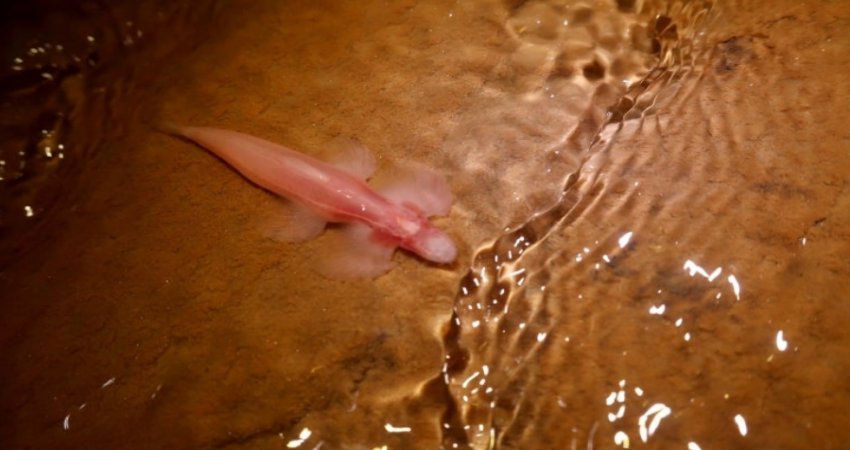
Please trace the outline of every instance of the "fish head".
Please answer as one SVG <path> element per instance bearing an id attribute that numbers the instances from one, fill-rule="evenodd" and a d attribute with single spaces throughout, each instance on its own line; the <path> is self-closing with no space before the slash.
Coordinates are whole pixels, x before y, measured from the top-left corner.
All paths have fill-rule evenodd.
<path id="1" fill-rule="evenodd" d="M 420 229 L 420 231 L 411 238 L 405 247 L 417 254 L 423 258 L 438 264 L 447 264 L 453 262 L 457 255 L 457 249 L 452 239 L 447 234 L 429 224 Z"/>

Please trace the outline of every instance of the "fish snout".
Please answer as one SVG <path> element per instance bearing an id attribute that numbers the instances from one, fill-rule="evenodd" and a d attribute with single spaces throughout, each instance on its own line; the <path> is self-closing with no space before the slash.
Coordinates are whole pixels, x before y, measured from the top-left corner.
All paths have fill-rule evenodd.
<path id="1" fill-rule="evenodd" d="M 422 257 L 432 262 L 440 264 L 447 264 L 453 262 L 457 255 L 457 249 L 452 239 L 447 235 L 441 231 L 435 228 L 428 227 L 427 229 L 423 230 L 414 237 L 413 250 Z"/>

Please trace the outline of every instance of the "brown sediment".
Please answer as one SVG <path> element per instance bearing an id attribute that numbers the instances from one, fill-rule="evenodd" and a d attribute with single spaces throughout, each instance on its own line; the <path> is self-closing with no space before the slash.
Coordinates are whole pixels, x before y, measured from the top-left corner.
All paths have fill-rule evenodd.
<path id="1" fill-rule="evenodd" d="M 26 69 L 3 76 L 3 130 L 12 160 L 23 147 L 28 176 L 5 168 L 3 183 L 0 342 L 0 446 L 7 448 L 278 448 L 305 437 L 301 448 L 523 448 L 622 447 L 623 432 L 634 447 L 641 443 L 641 414 L 669 410 L 645 445 L 651 448 L 840 448 L 848 439 L 849 306 L 850 192 L 847 186 L 849 136 L 841 112 L 850 109 L 849 5 L 842 2 L 590 2 L 482 1 L 469 2 L 347 2 L 149 3 L 153 11 L 80 3 L 55 39 L 95 63 L 58 58 L 47 73 L 59 82 L 37 81 L 39 58 L 24 58 Z M 379 154 L 379 173 L 398 160 L 417 160 L 450 176 L 456 200 L 451 216 L 439 223 L 463 244 L 461 261 L 450 271 L 398 254 L 399 267 L 375 281 L 330 282 L 309 268 L 318 243 L 280 244 L 267 238 L 262 226 L 275 211 L 275 201 L 202 151 L 151 129 L 162 121 L 230 128 L 314 150 L 340 137 L 356 138 Z M 3 48 L 4 63 L 26 53 L 39 29 L 63 17 L 60 5 L 48 5 Z M 67 161 L 45 156 L 45 144 L 65 143 Z M 745 436 L 735 421 L 739 413 L 748 426 Z M 85 44 L 96 29 L 98 47 Z"/>

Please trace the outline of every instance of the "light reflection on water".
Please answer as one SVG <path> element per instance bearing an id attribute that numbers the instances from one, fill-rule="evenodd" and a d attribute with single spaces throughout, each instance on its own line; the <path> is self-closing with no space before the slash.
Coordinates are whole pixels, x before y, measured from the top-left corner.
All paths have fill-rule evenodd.
<path id="1" fill-rule="evenodd" d="M 156 27 L 163 16 L 182 22 L 184 26 L 203 19 L 207 6 L 151 1 L 141 5 L 82 2 L 71 4 L 49 0 L 35 2 L 12 2 L 4 7 L 3 47 L 0 52 L 8 64 L 0 67 L 0 137 L 5 141 L 0 150 L 0 233 L 17 237 L 3 242 L 3 260 L 11 259 L 28 249 L 22 242 L 41 221 L 43 215 L 53 209 L 84 176 L 88 163 L 104 140 L 120 131 L 119 117 L 126 94 L 133 89 L 122 63 L 137 54 L 145 36 L 144 27 Z M 188 20 L 186 14 L 189 8 L 196 19 Z"/>
<path id="2" fill-rule="evenodd" d="M 444 70 L 479 87 L 458 112 L 440 103 L 453 124 L 432 161 L 454 172 L 457 203 L 450 223 L 475 251 L 463 268 L 443 338 L 446 354 L 401 383 L 374 381 L 416 362 L 405 356 L 402 346 L 435 345 L 414 341 L 414 323 L 392 324 L 390 314 L 346 310 L 357 302 L 345 295 L 342 320 L 329 319 L 338 310 L 311 309 L 313 316 L 297 314 L 306 303 L 322 303 L 315 291 L 298 291 L 310 278 L 297 273 L 298 286 L 284 286 L 266 281 L 280 277 L 275 260 L 253 260 L 226 244 L 230 229 L 203 251 L 233 263 L 224 272 L 204 279 L 200 268 L 159 277 L 148 265 L 139 277 L 155 278 L 158 284 L 151 298 L 172 295 L 159 320 L 178 316 L 165 330 L 136 325 L 155 312 L 148 305 L 116 322 L 135 331 L 114 331 L 111 316 L 103 321 L 104 334 L 128 336 L 127 340 L 157 356 L 46 407 L 52 418 L 46 429 L 63 432 L 63 439 L 99 435 L 90 431 L 114 429 L 111 414 L 136 409 L 143 412 L 128 416 L 169 428 L 178 413 L 188 425 L 172 444 L 269 445 L 288 448 L 745 448 L 757 444 L 794 447 L 794 437 L 818 438 L 802 426 L 783 427 L 779 412 L 791 410 L 804 388 L 832 378 L 836 369 L 817 367 L 807 317 L 827 322 L 816 298 L 800 301 L 803 289 L 792 280 L 804 263 L 782 265 L 796 257 L 775 250 L 799 252 L 830 241 L 804 206 L 817 197 L 800 186 L 806 178 L 786 169 L 798 165 L 792 156 L 752 150 L 766 130 L 752 130 L 742 125 L 764 119 L 778 129 L 780 109 L 752 102 L 732 108 L 734 99 L 761 83 L 769 90 L 777 82 L 747 71 L 746 61 L 772 62 L 761 37 L 732 37 L 712 33 L 720 17 L 712 2 L 469 2 L 444 8 L 438 3 L 419 5 L 392 16 L 391 25 L 361 33 L 373 37 L 346 40 L 346 53 L 379 52 L 408 56 L 412 49 L 388 43 L 417 37 L 423 49 L 451 38 L 430 30 L 446 22 L 475 23 L 485 16 L 491 30 L 483 45 L 474 39 L 452 40 L 456 52 Z M 50 164 L 81 157 L 62 132 L 67 114 L 39 129 L 27 156 Z M 46 70 L 27 60 L 53 51 L 68 54 L 70 45 L 38 44 L 12 59 L 12 71 L 37 74 L 37 86 L 61 84 L 61 67 Z M 327 342 L 349 343 L 348 335 L 372 316 L 388 317 L 375 339 L 329 350 Z M 390 310 L 409 297 L 414 281 L 392 284 L 375 281 L 394 298 L 373 308 Z M 135 19 L 115 21 L 125 46 L 154 33 L 142 32 Z M 786 211 L 793 230 L 763 231 L 774 224 L 755 213 L 758 209 Z M 13 214 L 38 219 L 44 204 L 27 200 Z M 307 36 L 328 17 L 310 10 L 301 24 Z M 408 14 L 431 20 L 405 27 L 394 22 Z M 4 156 L 3 182 L 21 177 Z M 40 393 L 19 394 L 19 406 L 43 399 Z M 299 306 L 283 302 L 282 290 L 294 290 Z M 135 296 L 113 308 L 116 314 L 134 308 Z M 187 280 L 202 277 L 205 290 L 198 295 Z M 205 97 L 226 83 L 215 80 L 201 90 Z M 215 180 L 212 193 L 234 195 Z M 133 282 L 132 277 L 109 279 L 110 285 Z M 209 291 L 227 292 L 221 305 Z M 96 47 L 104 40 L 94 36 L 83 41 Z M 239 61 L 237 80 L 251 60 Z M 432 292 L 414 293 L 425 304 Z M 124 264 L 124 257 L 109 259 L 110 266 Z M 91 348 L 93 342 L 82 339 L 73 344 Z M 185 331 L 200 322 L 210 329 Z M 322 293 L 336 288 L 321 282 Z"/>
<path id="3" fill-rule="evenodd" d="M 478 250 L 472 268 L 460 285 L 453 322 L 457 348 L 450 345 L 442 379 L 458 402 L 455 423 L 444 423 L 449 431 L 445 445 L 478 448 L 531 448 L 546 442 L 573 446 L 605 440 L 627 449 L 638 439 L 645 444 L 675 420 L 674 434 L 662 433 L 660 444 L 666 446 L 678 441 L 694 449 L 706 436 L 689 432 L 690 410 L 698 398 L 719 394 L 686 379 L 661 390 L 636 387 L 638 412 L 630 414 L 626 402 L 626 378 L 605 398 L 606 419 L 614 428 L 602 426 L 602 417 L 576 419 L 572 411 L 547 376 L 562 377 L 584 363 L 561 349 L 565 346 L 590 346 L 615 367 L 619 351 L 624 359 L 638 365 L 644 353 L 633 346 L 642 340 L 657 341 L 646 330 L 657 329 L 663 335 L 678 334 L 681 344 L 669 343 L 671 349 L 656 347 L 645 356 L 709 353 L 714 346 L 735 347 L 736 341 L 722 339 L 703 324 L 718 309 L 736 308 L 724 300 L 750 301 L 739 280 L 749 278 L 736 267 L 745 267 L 735 254 L 725 256 L 728 266 L 704 267 L 703 245 L 689 236 L 657 232 L 645 209 L 650 197 L 664 195 L 649 178 L 611 178 L 650 162 L 653 155 L 634 156 L 622 147 L 660 132 L 673 122 L 656 125 L 667 107 L 685 101 L 696 89 L 710 49 L 700 49 L 713 14 L 710 4 L 676 4 L 665 14 L 653 14 L 660 48 L 656 66 L 638 71 L 644 77 L 625 81 L 620 86 L 641 88 L 620 93 L 626 112 L 612 114 L 610 110 L 598 136 L 585 141 L 565 138 L 573 147 L 555 147 L 554 156 L 574 153 L 574 171 L 559 170 L 565 181 L 547 185 L 564 187 L 554 205 Z M 647 288 L 656 295 L 645 311 L 669 329 L 664 330 L 622 310 L 618 303 L 633 303 Z M 595 324 L 601 322 L 636 321 L 626 328 L 644 327 L 642 331 L 625 338 L 620 349 L 599 344 L 622 332 L 613 328 L 601 333 Z M 553 85 L 534 83 L 536 73 L 525 75 L 515 87 L 533 92 Z M 658 379 L 658 370 L 634 365 L 629 377 Z M 607 222 L 620 222 L 624 216 L 641 218 L 626 231 L 611 230 Z M 480 367 L 493 368 L 486 392 L 473 382 L 482 374 Z M 677 254 L 689 282 L 665 267 Z M 561 422 L 585 424 L 570 434 L 551 430 Z M 658 282 L 633 289 L 627 280 L 648 276 Z M 733 420 L 740 436 L 747 436 L 746 420 L 738 413 Z M 555 18 L 545 2 L 529 2 L 521 8 L 523 12 L 539 7 Z M 512 27 L 524 33 L 545 23 L 543 19 Z M 685 368 L 691 363 L 667 358 L 664 364 Z M 674 199 L 659 207 L 671 209 L 686 205 Z M 725 374 L 703 373 L 722 385 Z M 591 392 L 601 380 L 578 387 Z M 609 206 L 611 196 L 626 199 Z M 557 407 L 551 406 L 550 396 L 557 395 Z M 583 78 L 593 81 L 587 65 Z M 529 180 L 511 174 L 507 180 Z M 604 8 L 593 11 L 598 21 Z M 559 37 L 560 30 L 542 34 Z M 521 33 L 513 32 L 512 37 L 521 41 Z M 547 45 L 539 37 L 534 45 Z M 563 345 L 546 344 L 548 338 Z M 567 136 L 578 134 L 568 127 Z M 584 333 L 571 332 L 577 325 Z M 593 105 L 585 114 L 592 118 Z"/>

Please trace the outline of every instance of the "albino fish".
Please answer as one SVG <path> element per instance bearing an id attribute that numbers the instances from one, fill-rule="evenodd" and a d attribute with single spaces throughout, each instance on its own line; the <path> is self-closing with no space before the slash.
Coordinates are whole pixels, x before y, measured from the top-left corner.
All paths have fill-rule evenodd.
<path id="1" fill-rule="evenodd" d="M 277 144 L 242 133 L 214 128 L 168 126 L 167 131 L 197 143 L 222 159 L 253 183 L 291 201 L 293 210 L 289 212 L 289 222 L 276 231 L 281 240 L 294 241 L 312 239 L 322 233 L 328 223 L 344 223 L 343 238 L 332 255 L 326 258 L 324 273 L 341 278 L 374 277 L 392 269 L 391 256 L 398 246 L 434 263 L 447 265 L 456 259 L 457 250 L 451 238 L 429 222 L 428 217 L 448 215 L 452 200 L 450 188 L 442 176 L 425 168 L 417 168 L 396 173 L 395 180 L 374 191 L 365 181 L 374 173 L 375 161 L 366 148 L 353 145 L 334 162 L 325 162 Z"/>

